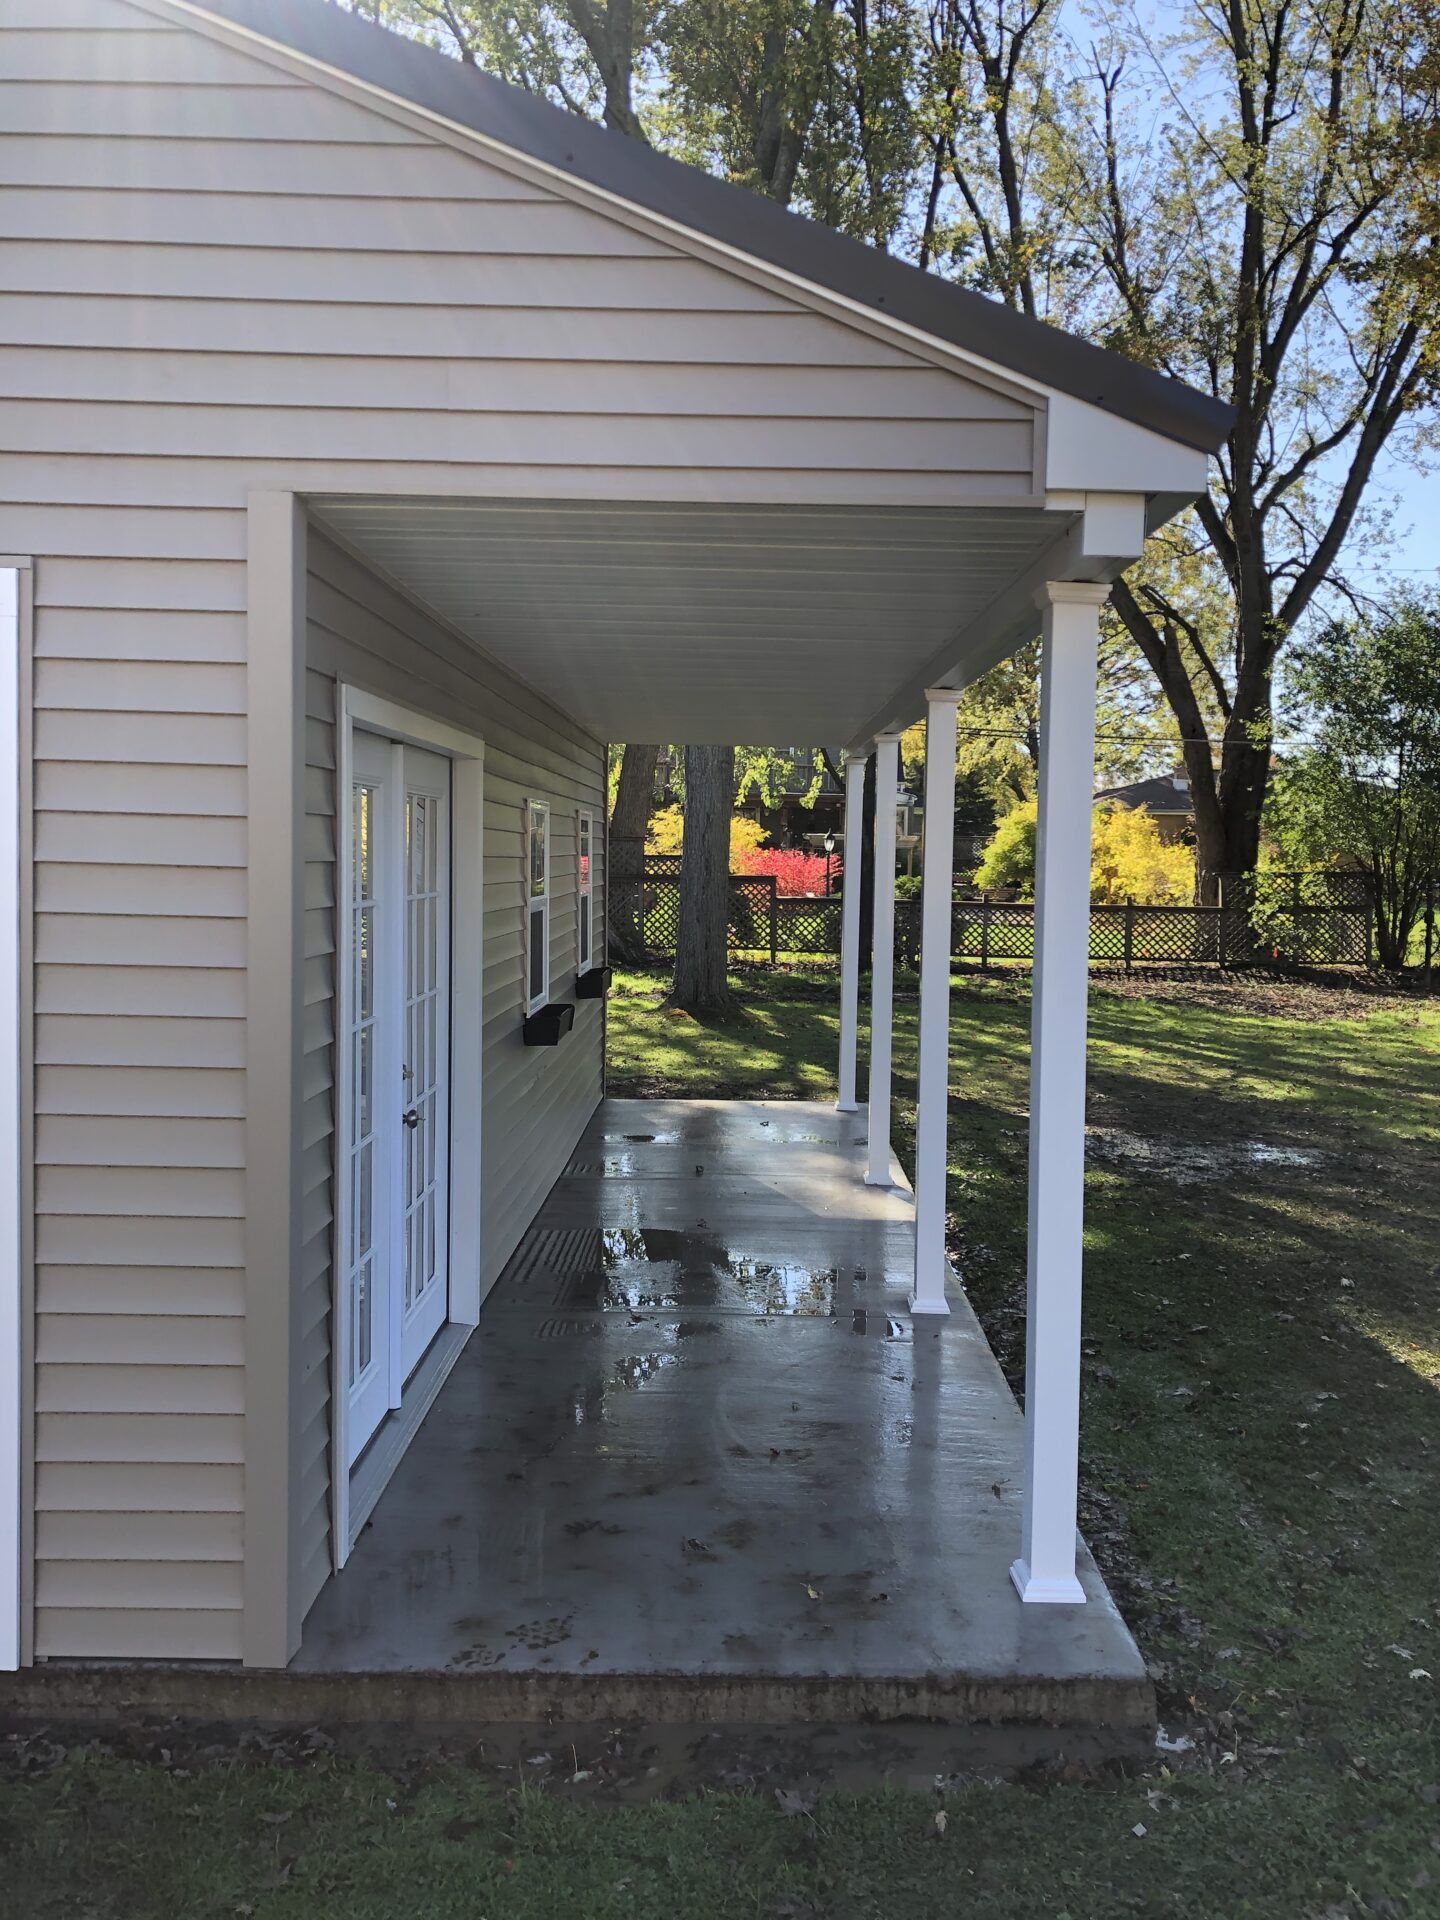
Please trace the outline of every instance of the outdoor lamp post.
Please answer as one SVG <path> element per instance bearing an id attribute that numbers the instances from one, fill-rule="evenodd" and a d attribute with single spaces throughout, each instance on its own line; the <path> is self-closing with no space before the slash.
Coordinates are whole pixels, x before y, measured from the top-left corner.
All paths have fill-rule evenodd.
<path id="1" fill-rule="evenodd" d="M 826 831 L 823 842 L 826 859 L 825 888 L 825 898 L 829 898 L 831 894 L 831 863 L 836 844 L 836 836 L 833 827 Z"/>

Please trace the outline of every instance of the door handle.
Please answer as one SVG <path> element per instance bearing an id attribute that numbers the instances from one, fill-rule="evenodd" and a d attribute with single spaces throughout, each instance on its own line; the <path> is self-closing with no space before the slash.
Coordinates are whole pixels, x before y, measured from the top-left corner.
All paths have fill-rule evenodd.
<path id="1" fill-rule="evenodd" d="M 418 1108 L 412 1107 L 402 1115 L 403 1124 L 412 1130 L 418 1129 L 419 1117 Z"/>

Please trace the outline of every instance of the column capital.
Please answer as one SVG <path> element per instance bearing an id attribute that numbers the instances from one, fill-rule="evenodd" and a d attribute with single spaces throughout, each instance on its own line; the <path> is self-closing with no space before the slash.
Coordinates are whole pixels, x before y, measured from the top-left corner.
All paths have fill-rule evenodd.
<path id="1" fill-rule="evenodd" d="M 1035 604 L 1043 609 L 1056 605 L 1068 604 L 1102 606 L 1108 601 L 1111 590 L 1110 583 L 1080 582 L 1047 582 L 1035 593 Z"/>
<path id="2" fill-rule="evenodd" d="M 843 756 L 844 763 L 848 766 L 854 764 L 863 766 L 869 757 L 864 749 L 847 749 Z"/>
<path id="3" fill-rule="evenodd" d="M 875 742 L 876 746 L 892 741 L 897 742 L 902 739 L 905 729 L 901 727 L 890 727 L 878 731 L 875 736 Z"/>
<path id="4" fill-rule="evenodd" d="M 928 705 L 942 704 L 957 705 L 963 696 L 964 689 L 940 686 L 926 688 L 924 696 Z"/>

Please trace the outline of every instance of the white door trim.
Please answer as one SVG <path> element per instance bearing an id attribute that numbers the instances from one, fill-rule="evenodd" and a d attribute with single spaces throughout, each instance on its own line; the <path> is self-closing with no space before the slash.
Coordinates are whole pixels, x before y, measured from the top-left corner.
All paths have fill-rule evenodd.
<path id="1" fill-rule="evenodd" d="M 448 1325 L 416 1376 L 391 1421 L 398 1430 L 389 1440 L 383 1426 L 372 1451 L 381 1470 L 367 1476 L 363 1489 L 352 1488 L 345 1428 L 348 1390 L 345 1362 L 350 1334 L 348 1289 L 344 1284 L 341 1225 L 348 1217 L 348 1157 L 342 1149 L 350 1094 L 347 1049 L 340 1044 L 338 1010 L 346 1006 L 349 983 L 348 942 L 336 940 L 335 1155 L 335 1226 L 332 1250 L 331 1459 L 332 1557 L 337 1570 L 344 1565 L 354 1539 L 438 1388 L 437 1367 L 449 1368 L 478 1317 L 481 1298 L 481 1176 L 483 952 L 483 739 L 341 681 L 337 690 L 337 881 L 348 873 L 351 848 L 349 794 L 353 770 L 353 738 L 356 727 L 445 756 L 451 760 L 450 1172 Z"/>
<path id="2" fill-rule="evenodd" d="M 23 1236 L 25 1229 L 23 1200 L 24 1158 L 23 1148 L 21 882 L 22 822 L 21 675 L 24 630 L 30 603 L 29 561 L 0 558 L 0 993 L 8 1013 L 0 1022 L 0 1671 L 20 1667 L 24 1641 L 25 1445 Z"/>

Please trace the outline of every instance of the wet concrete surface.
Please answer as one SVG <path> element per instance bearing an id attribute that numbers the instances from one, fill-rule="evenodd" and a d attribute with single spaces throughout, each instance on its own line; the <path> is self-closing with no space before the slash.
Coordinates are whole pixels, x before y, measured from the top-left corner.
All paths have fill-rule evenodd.
<path id="1" fill-rule="evenodd" d="M 1081 1555 L 1086 1607 L 1022 1607 L 1007 1577 L 1020 1529 L 1021 1418 L 974 1318 L 957 1290 L 948 1320 L 911 1322 L 911 1196 L 863 1186 L 863 1120 L 812 1103 L 606 1101 L 483 1310 L 481 1322 L 342 1571 L 318 1598 L 289 1678 L 368 1675 L 377 1697 L 404 1675 L 425 1676 L 438 1712 L 447 1680 L 487 1680 L 475 1709 L 497 1719 L 531 1718 L 535 1707 L 580 1720 L 633 1711 L 653 1718 L 777 1722 L 905 1718 L 1096 1722 L 1143 1730 L 1153 1711 L 1141 1660 L 1088 1555 Z"/>

